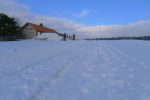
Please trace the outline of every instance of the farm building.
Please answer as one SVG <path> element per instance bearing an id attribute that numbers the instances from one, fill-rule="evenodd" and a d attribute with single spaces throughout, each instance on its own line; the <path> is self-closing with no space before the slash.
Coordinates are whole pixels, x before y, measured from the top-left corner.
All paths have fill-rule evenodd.
<path id="1" fill-rule="evenodd" d="M 28 22 L 22 27 L 22 37 L 26 39 L 30 39 L 40 35 L 43 33 L 50 33 L 55 34 L 56 33 L 58 35 L 62 36 L 62 34 L 58 33 L 56 30 L 43 26 L 42 22 L 40 25 L 39 25 Z"/>

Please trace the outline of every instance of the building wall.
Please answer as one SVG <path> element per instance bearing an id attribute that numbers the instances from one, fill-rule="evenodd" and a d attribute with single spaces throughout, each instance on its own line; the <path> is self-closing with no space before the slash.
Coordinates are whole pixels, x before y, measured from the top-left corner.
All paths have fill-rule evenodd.
<path id="1" fill-rule="evenodd" d="M 37 33 L 35 29 L 34 31 L 30 25 L 26 26 L 22 31 L 22 34 L 25 39 L 30 39 L 35 37 L 36 35 L 37 37 Z"/>

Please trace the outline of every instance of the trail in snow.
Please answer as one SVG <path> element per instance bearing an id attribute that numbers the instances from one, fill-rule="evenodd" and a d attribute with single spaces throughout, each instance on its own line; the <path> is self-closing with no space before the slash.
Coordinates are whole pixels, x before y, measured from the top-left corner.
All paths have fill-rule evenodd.
<path id="1" fill-rule="evenodd" d="M 27 65 L 22 67 L 20 66 L 19 65 L 20 68 L 15 69 L 15 70 L 5 74 L 6 75 L 1 75 L 1 79 L 12 76 L 13 75 L 17 74 L 25 70 L 28 70 L 29 68 L 36 67 L 36 65 L 50 61 L 52 59 L 56 59 L 54 58 L 61 56 L 59 55 L 64 55 L 64 54 L 69 52 L 67 51 L 74 51 L 75 48 L 78 48 L 78 44 L 76 47 L 74 44 L 74 46 L 70 44 L 65 48 L 63 48 L 63 51 L 58 51 L 53 54 L 49 53 L 51 54 L 47 54 L 45 58 L 39 59 L 38 60 L 31 63 Z M 55 49 L 57 49 L 56 47 Z"/>
<path id="2" fill-rule="evenodd" d="M 49 78 L 36 92 L 30 96 L 28 100 L 38 100 L 38 97 L 43 96 L 41 95 L 46 93 L 44 91 L 48 89 L 51 89 L 53 85 L 57 82 L 61 80 L 61 79 L 70 68 L 74 66 L 71 66 L 71 64 L 72 64 L 78 59 L 81 57 L 82 57 L 86 54 L 88 53 L 86 52 L 82 54 L 80 54 L 81 51 L 85 51 L 87 48 L 86 49 L 84 48 L 81 49 L 77 50 L 74 50 L 67 52 L 68 50 L 64 53 L 66 53 L 70 56 L 67 57 L 68 60 L 64 62 L 63 61 L 63 65 L 58 65 L 62 67 L 57 71 L 53 74 L 55 75 L 51 75 L 53 76 Z M 55 59 L 60 59 L 58 58 L 57 58 Z M 71 53 L 74 52 L 73 54 Z"/>
<path id="3" fill-rule="evenodd" d="M 86 50 L 87 53 L 88 54 L 79 59 L 85 59 L 87 60 L 82 60 L 82 62 L 78 62 L 81 64 L 77 66 L 75 62 L 72 66 L 76 65 L 76 67 L 71 67 L 74 68 L 66 73 L 66 74 L 60 83 L 55 83 L 56 87 L 52 89 L 47 88 L 45 92 L 43 92 L 43 96 L 41 95 L 38 96 L 39 100 L 50 98 L 58 100 L 62 98 L 65 100 L 70 100 L 68 99 L 77 100 L 92 100 L 90 99 L 98 100 L 101 98 L 108 100 L 114 99 L 118 100 L 123 99 L 129 99 L 133 100 L 134 99 L 139 100 L 145 97 L 146 98 L 150 96 L 148 96 L 150 92 L 150 91 L 143 87 L 148 86 L 150 81 L 148 77 L 150 71 L 143 68 L 145 67 L 138 63 L 133 60 L 129 56 L 125 56 L 126 54 L 122 52 L 119 52 L 119 50 L 106 44 L 101 44 L 97 43 L 96 45 L 94 44 L 96 43 L 92 44 L 88 44 L 93 46 L 88 46 L 93 50 Z M 141 96 L 141 91 L 145 92 L 145 94 Z M 74 83 L 70 83 L 74 78 Z M 53 94 L 57 94 L 58 92 L 59 96 Z M 69 92 L 74 92 L 72 93 L 74 94 L 70 93 Z"/>
<path id="4" fill-rule="evenodd" d="M 0 81 L 0 100 L 92 100 L 98 100 L 102 99 L 107 100 L 149 100 L 150 96 L 150 80 L 149 78 L 150 68 L 147 62 L 139 61 L 138 58 L 132 56 L 127 52 L 122 51 L 121 49 L 114 44 L 109 43 L 104 41 L 78 41 L 78 42 L 50 43 L 52 47 L 47 47 L 48 44 L 44 45 L 39 45 L 40 43 L 33 48 L 29 49 L 32 53 L 25 58 L 33 59 L 33 61 L 28 61 L 30 60 L 25 59 L 23 60 L 27 63 L 22 65 L 20 69 L 14 62 L 13 65 L 3 65 L 0 70 L 5 70 L 0 76 L 4 78 Z M 19 55 L 27 51 L 18 51 L 13 55 Z M 14 69 L 9 71 L 8 68 L 11 68 L 12 66 L 15 67 Z M 34 57 L 41 57 L 43 52 L 43 57 L 34 59 Z M 125 43 L 129 43 L 132 41 L 124 41 Z M 3 55 L 9 56 L 5 52 Z M 26 47 L 21 48 L 17 47 L 22 50 Z M 6 66 L 7 70 L 2 68 Z M 34 52 L 36 47 L 38 50 Z M 17 59 L 15 56 L 11 58 Z M 23 54 L 22 57 L 25 57 Z M 1 62 L 4 64 L 5 62 Z M 0 51 L 1 52 L 5 51 Z"/>

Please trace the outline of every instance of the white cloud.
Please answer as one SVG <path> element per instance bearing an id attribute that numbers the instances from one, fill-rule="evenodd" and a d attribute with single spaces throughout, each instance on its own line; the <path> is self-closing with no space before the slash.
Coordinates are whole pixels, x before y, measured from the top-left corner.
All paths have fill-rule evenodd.
<path id="1" fill-rule="evenodd" d="M 146 35 L 150 35 L 150 20 L 141 21 L 133 23 L 131 23 L 124 25 L 103 25 L 89 26 L 81 24 L 76 23 L 72 21 L 62 18 L 52 17 L 39 15 L 31 14 L 27 5 L 21 4 L 17 2 L 14 0 L 5 0 L 5 2 L 2 1 L 4 0 L 0 0 L 0 12 L 2 12 L 13 16 L 17 16 L 21 20 L 24 25 L 26 23 L 24 22 L 30 21 L 34 23 L 39 24 L 42 22 L 43 22 L 43 24 L 47 26 L 55 29 L 59 32 L 65 33 L 63 32 L 72 33 L 77 33 L 78 35 L 78 37 L 85 38 L 96 38 L 103 37 L 120 36 L 135 36 Z M 85 14 L 84 13 L 80 15 L 87 15 Z"/>
<path id="2" fill-rule="evenodd" d="M 21 4 L 17 2 L 15 1 L 17 0 L 0 0 L 0 11 L 1 13 L 5 13 L 11 16 L 15 16 L 24 17 L 29 15 L 29 7 L 27 5 Z"/>
<path id="3" fill-rule="evenodd" d="M 88 9 L 84 10 L 77 14 L 75 14 L 75 17 L 80 17 L 78 18 L 89 16 L 91 14 L 90 10 L 86 10 Z"/>
<path id="4" fill-rule="evenodd" d="M 79 30 L 80 32 L 84 34 L 85 35 L 83 36 L 96 38 L 101 37 L 110 37 L 114 36 L 112 37 L 119 36 L 139 36 L 150 35 L 150 27 L 149 29 L 150 24 L 150 20 L 145 20 L 147 21 L 141 21 L 133 23 L 132 23 L 125 25 L 105 25 L 89 26 L 81 27 Z"/>

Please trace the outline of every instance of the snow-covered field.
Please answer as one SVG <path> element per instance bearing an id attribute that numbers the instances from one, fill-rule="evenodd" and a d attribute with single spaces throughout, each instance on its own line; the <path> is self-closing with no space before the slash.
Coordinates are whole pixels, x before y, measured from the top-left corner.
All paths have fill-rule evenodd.
<path id="1" fill-rule="evenodd" d="M 150 41 L 86 41 L 82 40 L 78 41 L 46 41 L 24 40 L 25 41 L 4 42 L 0 42 L 0 100 L 150 100 Z"/>

